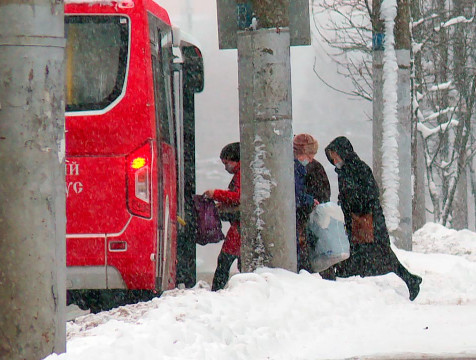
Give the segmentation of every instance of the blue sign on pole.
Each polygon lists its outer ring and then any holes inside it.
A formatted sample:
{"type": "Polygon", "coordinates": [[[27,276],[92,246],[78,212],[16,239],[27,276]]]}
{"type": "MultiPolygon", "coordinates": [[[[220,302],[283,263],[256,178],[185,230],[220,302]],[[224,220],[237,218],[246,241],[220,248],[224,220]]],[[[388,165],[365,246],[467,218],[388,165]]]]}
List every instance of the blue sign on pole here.
{"type": "Polygon", "coordinates": [[[374,33],[372,39],[372,49],[375,51],[382,51],[384,50],[384,46],[385,34],[383,33],[374,33]]]}

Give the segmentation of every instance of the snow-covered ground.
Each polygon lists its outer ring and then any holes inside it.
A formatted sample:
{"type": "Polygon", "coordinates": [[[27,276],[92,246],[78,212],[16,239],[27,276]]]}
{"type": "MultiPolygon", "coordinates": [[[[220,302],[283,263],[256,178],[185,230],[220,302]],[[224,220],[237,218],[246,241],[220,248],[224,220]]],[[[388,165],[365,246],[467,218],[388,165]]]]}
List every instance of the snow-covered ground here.
{"type": "Polygon", "coordinates": [[[454,354],[449,357],[476,355],[476,233],[465,230],[457,232],[429,222],[414,235],[414,252],[395,250],[401,261],[413,272],[424,277],[420,294],[414,302],[409,301],[405,284],[394,273],[380,277],[339,279],[335,282],[322,280],[320,276],[303,271],[297,274],[279,269],[263,268],[251,274],[238,274],[232,277],[226,289],[211,293],[208,283],[200,282],[192,289],[169,291],[152,301],[118,308],[108,312],[80,317],[67,324],[67,354],[48,356],[47,360],[98,360],[149,359],[272,360],[338,359],[385,355],[387,359],[408,354],[454,354]]]}

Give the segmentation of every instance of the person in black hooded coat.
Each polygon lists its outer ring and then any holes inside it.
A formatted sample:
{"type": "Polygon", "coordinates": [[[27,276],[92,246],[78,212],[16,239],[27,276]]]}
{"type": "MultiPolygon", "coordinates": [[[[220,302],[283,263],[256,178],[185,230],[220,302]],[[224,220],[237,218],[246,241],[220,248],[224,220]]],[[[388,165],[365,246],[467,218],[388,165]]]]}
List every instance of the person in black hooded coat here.
{"type": "Polygon", "coordinates": [[[390,240],[379,198],[379,190],[372,172],[369,166],[361,160],[355,152],[351,143],[346,137],[341,136],[336,138],[326,147],[325,152],[328,159],[335,167],[338,178],[339,193],[338,199],[344,214],[345,226],[350,243],[350,257],[335,266],[336,276],[345,277],[359,275],[363,277],[381,275],[393,272],[405,282],[409,290],[410,300],[414,300],[419,292],[422,279],[418,276],[410,273],[400,262],[390,247],[390,240]],[[356,243],[353,239],[351,231],[352,221],[352,214],[362,215],[367,214],[372,214],[373,221],[374,241],[370,243],[356,243]]]}

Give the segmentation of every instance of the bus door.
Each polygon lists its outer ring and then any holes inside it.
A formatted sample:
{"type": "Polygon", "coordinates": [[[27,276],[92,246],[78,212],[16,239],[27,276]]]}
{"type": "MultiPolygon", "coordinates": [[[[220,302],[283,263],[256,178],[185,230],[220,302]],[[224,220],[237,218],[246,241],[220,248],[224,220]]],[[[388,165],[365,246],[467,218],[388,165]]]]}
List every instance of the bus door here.
{"type": "MultiPolygon", "coordinates": [[[[182,130],[182,147],[178,146],[178,152],[183,152],[183,169],[180,167],[183,171],[183,175],[179,172],[183,178],[183,210],[178,210],[178,215],[184,214],[183,220],[186,226],[180,226],[177,243],[177,283],[183,283],[187,287],[191,287],[195,285],[196,281],[196,248],[195,237],[196,221],[193,209],[193,196],[196,192],[195,139],[195,93],[201,92],[204,87],[204,78],[203,59],[200,50],[190,42],[186,41],[186,34],[180,32],[181,52],[181,78],[182,86],[178,85],[177,93],[180,90],[182,99],[180,106],[181,113],[176,117],[181,119],[180,123],[176,125],[182,130]]],[[[174,74],[179,84],[178,74],[174,74]]]]}
{"type": "Polygon", "coordinates": [[[175,286],[176,254],[176,213],[177,209],[176,174],[176,160],[174,130],[174,124],[172,96],[173,87],[172,70],[172,38],[170,30],[161,30],[160,23],[155,17],[149,14],[149,23],[153,72],[155,106],[157,149],[158,164],[157,168],[158,190],[157,198],[158,202],[157,235],[156,288],[163,290],[170,289],[175,286]]]}

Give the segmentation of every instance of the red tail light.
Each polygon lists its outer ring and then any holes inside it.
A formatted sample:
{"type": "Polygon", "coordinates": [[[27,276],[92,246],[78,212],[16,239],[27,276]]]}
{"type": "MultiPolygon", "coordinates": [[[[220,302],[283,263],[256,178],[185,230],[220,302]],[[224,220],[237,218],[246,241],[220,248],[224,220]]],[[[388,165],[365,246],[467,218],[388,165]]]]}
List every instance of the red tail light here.
{"type": "Polygon", "coordinates": [[[152,148],[150,143],[147,143],[146,145],[131,153],[127,158],[127,198],[129,211],[134,214],[143,217],[150,218],[151,214],[151,180],[152,158],[152,148]]]}

